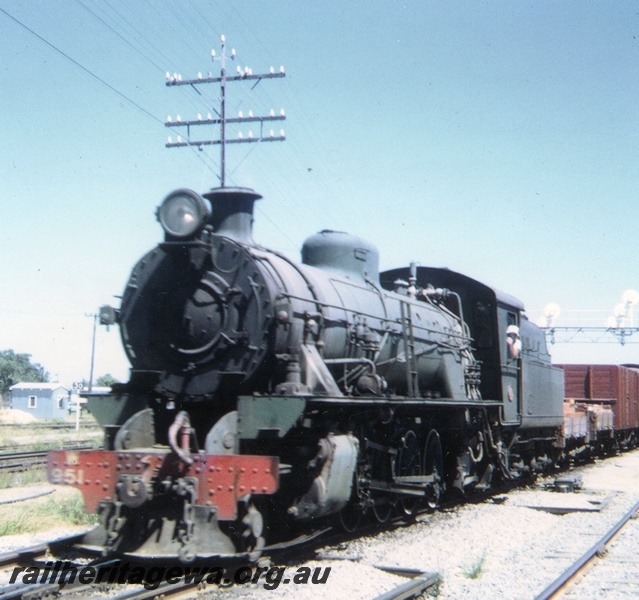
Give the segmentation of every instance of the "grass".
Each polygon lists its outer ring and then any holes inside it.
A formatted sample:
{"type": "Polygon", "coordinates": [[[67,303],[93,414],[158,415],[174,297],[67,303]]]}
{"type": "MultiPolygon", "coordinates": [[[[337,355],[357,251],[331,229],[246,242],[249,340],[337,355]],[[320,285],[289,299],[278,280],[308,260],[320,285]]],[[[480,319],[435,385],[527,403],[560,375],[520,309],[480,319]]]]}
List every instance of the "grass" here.
{"type": "Polygon", "coordinates": [[[79,439],[83,440],[94,439],[101,443],[103,434],[93,418],[81,421],[79,432],[74,429],[53,429],[43,422],[21,425],[3,425],[0,429],[0,447],[4,452],[15,451],[32,451],[55,449],[60,448],[64,442],[72,442],[79,439]]]}
{"type": "MultiPolygon", "coordinates": [[[[87,515],[84,511],[84,505],[80,492],[70,487],[61,486],[55,489],[53,495],[0,505],[0,536],[30,533],[67,526],[92,525],[98,522],[96,515],[87,515]]],[[[51,429],[44,424],[3,426],[0,430],[0,446],[8,447],[13,451],[60,449],[64,442],[72,442],[78,439],[87,440],[98,444],[102,442],[103,434],[92,419],[81,423],[80,431],[51,429]]],[[[43,485],[47,480],[45,465],[14,473],[0,472],[0,491],[18,487],[43,485]]],[[[8,499],[12,496],[12,492],[2,492],[3,497],[8,499]]]]}
{"type": "MultiPolygon", "coordinates": [[[[90,417],[82,421],[79,433],[72,429],[62,430],[51,429],[42,423],[22,425],[6,425],[0,428],[0,448],[2,452],[39,451],[55,450],[63,448],[65,444],[73,444],[79,440],[96,446],[103,442],[103,432],[96,424],[94,418],[90,417]]],[[[46,466],[37,466],[21,472],[12,473],[0,472],[0,489],[30,485],[46,481],[46,466]]]]}
{"type": "Polygon", "coordinates": [[[68,488],[56,490],[53,496],[38,498],[17,503],[5,505],[0,513],[0,536],[13,535],[36,532],[63,526],[93,525],[97,523],[97,515],[85,513],[83,500],[79,492],[68,488]]]}
{"type": "Polygon", "coordinates": [[[469,579],[478,579],[482,574],[486,558],[486,552],[484,551],[481,556],[477,558],[474,562],[467,566],[464,570],[464,575],[469,579]]]}
{"type": "Polygon", "coordinates": [[[43,467],[28,469],[24,471],[12,473],[6,472],[0,472],[0,489],[5,489],[17,487],[26,486],[42,483],[47,481],[46,469],[43,465],[43,467]]]}
{"type": "Polygon", "coordinates": [[[5,520],[0,518],[0,536],[13,535],[35,531],[29,527],[31,527],[29,520],[29,516],[25,514],[20,514],[5,520]]]}
{"type": "Polygon", "coordinates": [[[442,590],[443,582],[443,577],[439,574],[437,574],[437,582],[417,597],[417,600],[425,600],[429,598],[438,598],[442,590]]]}
{"type": "Polygon", "coordinates": [[[60,502],[54,498],[48,498],[39,510],[46,516],[51,516],[71,525],[94,525],[97,521],[97,515],[85,513],[84,502],[81,495],[73,495],[60,502]]]}

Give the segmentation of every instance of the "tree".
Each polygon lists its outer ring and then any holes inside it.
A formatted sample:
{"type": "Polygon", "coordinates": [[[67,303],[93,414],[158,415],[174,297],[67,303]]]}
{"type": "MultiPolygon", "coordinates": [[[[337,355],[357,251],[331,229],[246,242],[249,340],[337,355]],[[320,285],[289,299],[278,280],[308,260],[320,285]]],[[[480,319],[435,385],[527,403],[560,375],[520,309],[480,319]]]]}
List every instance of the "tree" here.
{"type": "Polygon", "coordinates": [[[22,382],[49,382],[49,374],[40,364],[31,362],[31,355],[24,353],[16,353],[12,350],[4,350],[0,352],[0,394],[4,400],[8,398],[10,389],[13,385],[22,382]]]}
{"type": "Polygon", "coordinates": [[[96,380],[95,385],[101,387],[110,387],[114,384],[120,382],[110,374],[106,374],[101,376],[96,380]]]}

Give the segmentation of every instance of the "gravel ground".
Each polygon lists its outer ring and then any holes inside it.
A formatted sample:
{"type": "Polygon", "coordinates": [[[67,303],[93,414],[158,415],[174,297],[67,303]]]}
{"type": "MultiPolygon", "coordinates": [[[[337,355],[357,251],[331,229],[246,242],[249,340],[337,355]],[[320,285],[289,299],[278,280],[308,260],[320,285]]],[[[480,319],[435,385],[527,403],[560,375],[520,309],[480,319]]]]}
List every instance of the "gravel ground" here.
{"type": "MultiPolygon", "coordinates": [[[[377,569],[375,565],[390,565],[413,568],[439,574],[442,583],[431,594],[443,600],[532,599],[590,547],[639,500],[639,450],[577,470],[583,477],[583,490],[562,494],[541,489],[514,491],[492,501],[476,505],[467,505],[427,516],[412,526],[351,542],[344,547],[323,549],[327,555],[341,554],[358,560],[326,560],[287,567],[287,576],[301,566],[331,568],[327,583],[319,585],[281,585],[267,592],[257,586],[253,590],[240,586],[234,588],[231,595],[237,598],[279,598],[293,595],[297,598],[346,597],[352,600],[372,598],[408,580],[377,569]]],[[[606,562],[610,570],[605,576],[595,576],[598,585],[577,591],[569,598],[639,598],[639,562],[636,549],[639,543],[639,518],[625,542],[620,539],[615,561],[606,562]]],[[[224,593],[217,591],[204,594],[204,598],[220,598],[224,593]]]]}
{"type": "MultiPolygon", "coordinates": [[[[502,504],[467,505],[451,513],[439,514],[410,530],[390,534],[387,542],[369,544],[365,541],[357,542],[364,561],[401,564],[439,573],[442,579],[438,597],[444,599],[510,598],[515,599],[533,598],[588,549],[639,499],[639,453],[633,452],[580,470],[584,488],[598,490],[599,494],[588,494],[584,491],[570,494],[561,494],[540,490],[523,490],[510,493],[502,504]],[[584,511],[584,498],[602,500],[605,507],[600,511],[584,511]],[[555,509],[559,506],[579,508],[582,512],[559,514],[538,509],[543,505],[555,509]]],[[[639,596],[638,585],[632,597],[639,596]]]]}

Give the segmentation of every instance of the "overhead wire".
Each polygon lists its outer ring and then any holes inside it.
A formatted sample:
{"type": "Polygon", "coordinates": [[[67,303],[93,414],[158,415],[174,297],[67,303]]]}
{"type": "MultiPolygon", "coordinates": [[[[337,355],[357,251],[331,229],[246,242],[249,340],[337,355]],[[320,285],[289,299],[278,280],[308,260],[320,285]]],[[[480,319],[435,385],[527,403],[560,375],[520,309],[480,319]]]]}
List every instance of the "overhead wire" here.
{"type": "Polygon", "coordinates": [[[191,52],[194,57],[199,55],[199,44],[195,48],[191,43],[191,41],[198,43],[198,38],[202,37],[202,43],[209,43],[205,45],[211,44],[210,39],[206,36],[201,35],[200,24],[190,18],[190,13],[187,11],[178,10],[176,3],[170,1],[164,3],[167,10],[172,14],[176,21],[182,25],[185,32],[186,31],[191,32],[191,35],[185,40],[183,36],[181,40],[182,44],[186,41],[191,52]]]}
{"type": "Polygon", "coordinates": [[[0,7],[0,11],[17,24],[70,62],[113,92],[151,119],[158,123],[163,123],[153,114],[113,86],[89,69],[77,61],[69,55],[37,33],[32,29],[13,16],[4,9],[0,7]]]}
{"type": "MultiPolygon", "coordinates": [[[[119,27],[134,34],[129,34],[136,42],[141,41],[149,47],[153,51],[155,55],[162,58],[167,65],[174,65],[174,58],[166,55],[162,47],[155,43],[154,39],[149,38],[144,31],[135,25],[135,21],[145,21],[142,19],[133,19],[130,14],[124,16],[109,0],[102,0],[101,4],[106,5],[114,15],[116,15],[120,22],[119,27]]],[[[129,8],[135,6],[134,2],[126,7],[129,8]]]]}
{"type": "MultiPolygon", "coordinates": [[[[325,194],[322,200],[322,211],[325,212],[329,204],[338,211],[332,217],[343,220],[344,209],[347,208],[341,198],[355,197],[350,191],[347,183],[342,181],[338,185],[333,178],[326,178],[323,173],[332,170],[326,164],[323,157],[329,156],[329,152],[321,145],[321,136],[311,130],[301,143],[302,141],[291,137],[290,144],[298,163],[301,156],[305,158],[306,167],[311,167],[315,178],[315,182],[311,191],[317,194],[317,185],[324,189],[325,194]],[[325,167],[317,166],[324,161],[325,167]],[[339,198],[339,202],[332,199],[339,198]],[[316,149],[309,153],[312,148],[316,149]]],[[[300,125],[307,128],[312,121],[307,114],[303,103],[298,102],[294,95],[288,95],[289,87],[284,85],[283,90],[290,103],[288,113],[294,111],[302,117],[299,121],[300,125]]],[[[260,53],[267,56],[271,55],[271,50],[262,42],[261,37],[255,31],[251,31],[250,39],[262,48],[260,53]]],[[[234,4],[229,4],[230,8],[242,23],[245,29],[252,30],[251,26],[234,4]]]]}
{"type": "Polygon", "coordinates": [[[81,0],[76,0],[80,5],[96,19],[106,27],[132,49],[160,71],[165,73],[165,69],[156,62],[146,53],[137,47],[116,29],[113,27],[104,19],[88,6],[81,0]]]}
{"type": "MultiPolygon", "coordinates": [[[[133,28],[135,35],[131,37],[134,42],[128,41],[123,36],[119,35],[125,42],[133,48],[148,61],[152,64],[156,65],[162,73],[167,73],[166,67],[160,67],[155,61],[151,59],[148,52],[136,47],[135,42],[142,41],[152,48],[155,54],[159,54],[174,70],[179,68],[174,59],[168,56],[138,28],[133,28]]],[[[147,0],[147,5],[157,16],[173,33],[177,40],[184,37],[174,25],[173,19],[169,18],[154,5],[147,0]]],[[[191,150],[203,165],[205,170],[215,174],[218,167],[214,160],[206,153],[197,148],[191,147],[191,150]]],[[[197,109],[201,109],[202,102],[193,95],[188,93],[191,89],[183,90],[182,97],[188,100],[190,104],[197,109]]],[[[130,15],[125,16],[116,8],[112,4],[107,2],[106,4],[119,19],[128,26],[129,21],[133,20],[130,15]]],[[[170,127],[166,127],[177,135],[182,135],[181,129],[170,127]]],[[[109,25],[105,23],[106,26],[113,30],[109,25]]],[[[198,91],[193,88],[196,93],[198,91]]]]}
{"type": "Polygon", "coordinates": [[[209,19],[207,15],[200,10],[200,3],[196,0],[190,0],[189,2],[191,6],[192,10],[198,14],[202,22],[207,26],[209,30],[214,32],[219,40],[221,33],[217,31],[215,26],[209,19]]]}
{"type": "MultiPolygon", "coordinates": [[[[111,10],[112,14],[104,13],[100,14],[81,0],[77,0],[81,7],[104,28],[117,37],[120,41],[155,67],[158,71],[163,71],[155,59],[150,57],[148,51],[137,44],[142,39],[152,48],[157,50],[157,46],[143,35],[138,28],[122,29],[123,33],[119,33],[114,25],[116,19],[124,20],[122,14],[109,2],[103,3],[111,10]],[[130,34],[132,30],[136,35],[130,34]]],[[[2,13],[65,59],[120,97],[155,123],[166,129],[165,122],[161,120],[143,106],[67,53],[5,10],[0,8],[2,13]]],[[[250,98],[255,97],[255,89],[257,89],[262,99],[270,97],[268,89],[264,87],[247,90],[244,86],[234,86],[238,91],[239,100],[235,103],[239,106],[250,98]]],[[[208,171],[215,174],[219,163],[205,151],[200,152],[196,147],[188,146],[208,171]]],[[[280,188],[282,199],[291,198],[291,190],[294,198],[307,197],[309,196],[294,186],[291,179],[286,179],[286,185],[292,189],[286,190],[281,188],[279,182],[275,185],[280,188]]],[[[273,170],[267,171],[257,162],[251,170],[262,173],[274,183],[272,176],[273,170]]],[[[233,176],[254,151],[254,146],[247,151],[234,168],[233,176]]],[[[298,203],[287,202],[288,209],[305,215],[305,208],[298,203]]],[[[286,238],[290,239],[273,220],[269,219],[265,216],[286,238]]],[[[174,25],[170,22],[169,27],[176,32],[174,25]]],[[[199,95],[201,103],[205,95],[199,95]]],[[[189,26],[183,20],[182,26],[189,26]]],[[[180,131],[173,129],[178,135],[180,131]]],[[[189,93],[182,96],[188,97],[189,93]]]]}
{"type": "MultiPolygon", "coordinates": [[[[165,123],[137,102],[119,90],[104,79],[76,60],[71,56],[46,39],[31,28],[9,13],[0,6],[0,12],[6,16],[54,51],[78,68],[124,100],[155,123],[165,127],[165,123]]],[[[205,165],[210,170],[211,166],[201,159],[197,154],[197,150],[191,147],[191,149],[205,165]]]]}

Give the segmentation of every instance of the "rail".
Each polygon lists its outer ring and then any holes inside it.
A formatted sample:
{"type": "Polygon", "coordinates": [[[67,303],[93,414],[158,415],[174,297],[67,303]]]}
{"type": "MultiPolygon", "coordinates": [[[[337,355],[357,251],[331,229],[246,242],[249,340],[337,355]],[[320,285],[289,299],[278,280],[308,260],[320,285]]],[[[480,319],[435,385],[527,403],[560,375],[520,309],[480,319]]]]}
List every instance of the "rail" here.
{"type": "Polygon", "coordinates": [[[639,501],[610,529],[610,530],[554,581],[538,595],[535,598],[535,600],[548,600],[554,597],[565,589],[574,581],[577,576],[585,570],[602,551],[607,544],[611,541],[634,516],[639,510],[639,501]]]}
{"type": "Polygon", "coordinates": [[[378,596],[373,600],[406,600],[412,598],[418,597],[430,588],[436,586],[439,582],[439,575],[414,569],[381,566],[377,565],[376,568],[399,575],[411,577],[410,580],[378,596]]]}
{"type": "MultiPolygon", "coordinates": [[[[4,452],[0,453],[0,471],[23,471],[33,467],[46,465],[48,452],[53,449],[46,450],[11,452],[4,452]]],[[[71,445],[65,443],[61,449],[68,450],[84,450],[93,449],[95,445],[87,444],[79,444],[75,443],[71,445]]]]}
{"type": "MultiPolygon", "coordinates": [[[[53,422],[35,421],[35,422],[19,424],[17,423],[0,423],[0,429],[5,428],[14,428],[18,427],[21,429],[48,429],[73,430],[77,427],[75,423],[68,422],[53,422]]],[[[81,422],[82,429],[99,429],[101,426],[97,423],[85,423],[81,422]]]]}

